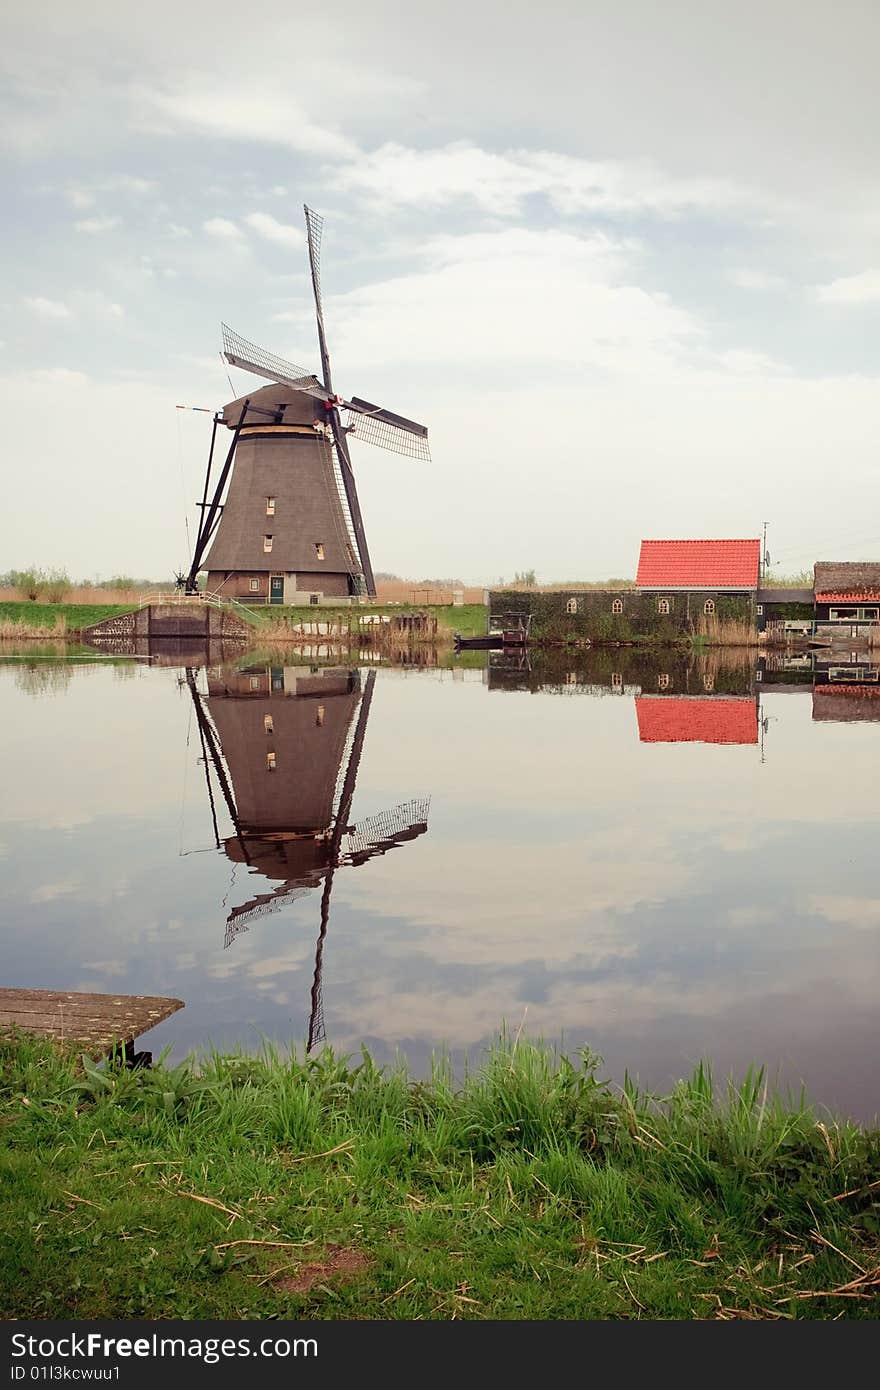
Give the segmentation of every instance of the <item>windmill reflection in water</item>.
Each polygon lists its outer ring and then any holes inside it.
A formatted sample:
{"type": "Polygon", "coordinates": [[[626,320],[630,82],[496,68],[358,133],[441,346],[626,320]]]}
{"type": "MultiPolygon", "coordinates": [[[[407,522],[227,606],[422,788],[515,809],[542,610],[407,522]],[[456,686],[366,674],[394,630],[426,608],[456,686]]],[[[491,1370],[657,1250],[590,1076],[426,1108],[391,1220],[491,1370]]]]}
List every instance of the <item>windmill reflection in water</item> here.
{"type": "Polygon", "coordinates": [[[324,944],[327,934],[334,877],[339,868],[357,866],[427,832],[429,798],[413,799],[355,823],[350,818],[377,673],[339,668],[258,666],[241,670],[207,669],[207,696],[200,691],[195,670],[187,667],[186,682],[192,697],[198,727],[216,844],[234,862],[278,885],[231,908],[226,921],[225,948],[259,919],[320,888],[320,909],[307,1045],[309,1052],[325,1038],[322,985],[324,944]],[[235,833],[223,839],[218,824],[218,802],[224,802],[235,833]]]}

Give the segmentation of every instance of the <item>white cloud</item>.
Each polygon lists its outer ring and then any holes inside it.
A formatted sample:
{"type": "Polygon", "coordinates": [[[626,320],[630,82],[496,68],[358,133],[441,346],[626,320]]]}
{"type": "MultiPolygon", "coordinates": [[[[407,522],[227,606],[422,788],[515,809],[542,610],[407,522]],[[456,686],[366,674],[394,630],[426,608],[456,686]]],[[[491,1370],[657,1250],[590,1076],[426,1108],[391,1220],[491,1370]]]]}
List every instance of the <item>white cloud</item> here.
{"type": "Polygon", "coordinates": [[[187,239],[193,237],[190,228],[174,222],[169,222],[166,229],[169,236],[173,239],[187,239]]]}
{"type": "Polygon", "coordinates": [[[821,304],[856,305],[880,302],[880,270],[870,269],[854,275],[839,278],[829,283],[816,287],[816,297],[821,304]]]}
{"type": "Polygon", "coordinates": [[[757,291],[770,291],[786,288],[788,281],[782,276],[754,269],[745,267],[733,269],[729,274],[729,280],[740,288],[757,291]]]}
{"type": "Polygon", "coordinates": [[[24,302],[38,317],[48,320],[64,320],[71,318],[71,311],[67,304],[61,301],[53,300],[40,296],[25,297],[24,302]]]}
{"type": "Polygon", "coordinates": [[[334,297],[332,311],[337,355],[372,363],[416,360],[481,366],[497,378],[498,369],[515,362],[543,375],[585,367],[627,372],[667,368],[701,332],[699,322],[664,296],[635,285],[632,246],[605,236],[510,229],[496,232],[437,238],[426,246],[426,269],[334,297]]]}
{"type": "Polygon", "coordinates": [[[242,233],[239,227],[229,219],[218,217],[206,220],[202,225],[206,233],[215,238],[232,241],[241,239],[242,233]]]}
{"type": "Polygon", "coordinates": [[[440,206],[464,200],[502,217],[519,214],[527,198],[542,194],[559,213],[646,214],[675,215],[691,209],[718,212],[755,202],[749,191],[727,180],[674,177],[651,165],[632,162],[588,160],[549,151],[513,150],[497,155],[465,140],[434,149],[420,150],[390,142],[358,158],[334,174],[335,186],[399,205],[440,206]]]}
{"type": "Polygon", "coordinates": [[[120,225],[122,220],[120,216],[99,216],[76,221],[74,225],[78,232],[93,234],[98,234],[112,230],[120,225]]]}
{"type": "Polygon", "coordinates": [[[288,75],[281,79],[266,73],[250,82],[242,75],[239,86],[218,85],[213,73],[181,78],[175,88],[143,87],[138,94],[148,125],[151,113],[165,121],[165,131],[184,126],[229,140],[262,142],[283,146],[306,153],[335,159],[352,157],[357,151],[353,142],[336,130],[313,121],[292,94],[288,75]]]}
{"type": "Polygon", "coordinates": [[[245,217],[245,221],[251,229],[264,239],[273,243],[292,248],[299,248],[305,243],[304,233],[298,228],[292,225],[282,223],[270,214],[259,212],[253,212],[245,217]]]}

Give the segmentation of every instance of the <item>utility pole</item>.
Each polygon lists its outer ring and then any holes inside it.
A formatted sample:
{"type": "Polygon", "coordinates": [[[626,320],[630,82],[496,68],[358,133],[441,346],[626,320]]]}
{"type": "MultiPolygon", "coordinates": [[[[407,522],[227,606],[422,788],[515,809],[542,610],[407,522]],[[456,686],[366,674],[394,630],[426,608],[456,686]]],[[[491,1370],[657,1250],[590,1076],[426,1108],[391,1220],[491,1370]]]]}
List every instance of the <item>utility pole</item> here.
{"type": "Polygon", "coordinates": [[[763,531],[760,567],[759,573],[762,583],[766,576],[765,571],[768,563],[767,542],[767,531],[768,523],[765,519],[763,523],[763,531]]]}

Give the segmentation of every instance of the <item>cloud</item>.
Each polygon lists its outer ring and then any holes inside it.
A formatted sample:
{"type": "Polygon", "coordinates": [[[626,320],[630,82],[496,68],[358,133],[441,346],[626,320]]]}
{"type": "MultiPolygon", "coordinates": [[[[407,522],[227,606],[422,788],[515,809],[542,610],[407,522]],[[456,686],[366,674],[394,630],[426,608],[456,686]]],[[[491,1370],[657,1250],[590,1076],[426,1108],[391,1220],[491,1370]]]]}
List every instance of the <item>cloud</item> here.
{"type": "Polygon", "coordinates": [[[228,219],[220,217],[216,217],[204,221],[203,226],[206,233],[213,237],[229,241],[241,240],[242,234],[240,229],[235,223],[228,219]]]}
{"type": "Polygon", "coordinates": [[[756,291],[771,291],[785,288],[788,282],[783,276],[744,267],[734,269],[730,272],[728,277],[731,282],[740,288],[756,291]]]}
{"type": "Polygon", "coordinates": [[[547,199],[556,211],[567,215],[586,213],[670,216],[693,210],[720,212],[754,203],[754,195],[727,180],[672,177],[652,165],[617,161],[594,161],[548,151],[513,150],[499,155],[464,140],[436,149],[420,150],[389,142],[334,172],[335,187],[365,193],[384,203],[436,207],[467,200],[498,216],[514,216],[521,212],[526,199],[540,195],[547,199]]]}
{"type": "Polygon", "coordinates": [[[254,212],[243,218],[249,227],[265,240],[285,247],[298,248],[304,244],[305,239],[304,233],[298,228],[292,225],[282,223],[270,214],[259,212],[254,212]]]}
{"type": "Polygon", "coordinates": [[[54,320],[58,321],[68,319],[72,316],[71,311],[67,304],[61,301],[52,300],[41,296],[24,297],[24,302],[37,316],[46,320],[54,320]]]}
{"type": "Polygon", "coordinates": [[[98,234],[112,230],[120,225],[122,220],[119,216],[100,216],[75,221],[75,231],[92,234],[98,234]]]}
{"type": "Polygon", "coordinates": [[[826,284],[817,286],[815,291],[817,300],[821,303],[843,305],[859,305],[880,302],[880,270],[870,269],[854,275],[839,278],[826,284]]]}
{"type": "Polygon", "coordinates": [[[496,232],[435,238],[425,249],[426,268],[334,297],[331,309],[338,351],[352,359],[371,363],[406,360],[441,361],[468,366],[491,364],[493,375],[512,362],[543,374],[585,366],[629,373],[670,363],[702,332],[698,321],[664,295],[636,286],[633,247],[597,232],[585,237],[562,231],[540,232],[510,228],[496,232]]]}
{"type": "Polygon", "coordinates": [[[189,228],[180,224],[173,222],[169,222],[166,227],[167,233],[172,239],[180,240],[181,239],[188,239],[192,237],[192,233],[189,228]]]}
{"type": "Polygon", "coordinates": [[[148,124],[151,113],[164,121],[163,129],[186,127],[227,140],[260,142],[284,146],[301,152],[334,159],[349,158],[358,152],[353,142],[336,130],[313,121],[291,93],[290,80],[274,78],[267,74],[249,81],[242,76],[239,86],[217,85],[215,74],[181,78],[174,89],[144,86],[137,95],[148,124]]]}

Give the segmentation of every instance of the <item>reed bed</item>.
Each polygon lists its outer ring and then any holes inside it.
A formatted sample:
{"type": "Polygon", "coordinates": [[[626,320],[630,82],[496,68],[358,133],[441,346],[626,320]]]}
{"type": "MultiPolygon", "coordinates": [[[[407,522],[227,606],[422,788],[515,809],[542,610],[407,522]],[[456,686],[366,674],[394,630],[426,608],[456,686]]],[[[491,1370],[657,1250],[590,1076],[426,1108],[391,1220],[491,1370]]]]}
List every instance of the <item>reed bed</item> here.
{"type": "Polygon", "coordinates": [[[737,619],[724,619],[709,615],[702,615],[695,626],[695,636],[709,645],[755,649],[760,645],[755,627],[749,621],[737,619]]]}
{"type": "Polygon", "coordinates": [[[64,639],[68,633],[68,624],[66,616],[62,614],[55,614],[51,622],[38,622],[25,619],[19,620],[0,616],[0,640],[17,641],[31,639],[64,639]]]}
{"type": "MultiPolygon", "coordinates": [[[[89,585],[65,585],[61,597],[53,600],[44,589],[35,600],[30,601],[36,606],[54,602],[61,602],[72,605],[136,605],[144,595],[152,591],[155,586],[111,588],[89,585]]],[[[0,602],[20,602],[24,600],[24,595],[20,589],[8,585],[0,586],[0,602]]]]}
{"type": "Polygon", "coordinates": [[[802,1098],[774,1096],[758,1070],[738,1084],[717,1086],[704,1066],[663,1099],[601,1079],[598,1059],[586,1051],[573,1060],[520,1036],[504,1039],[461,1079],[441,1059],[426,1081],[413,1079],[403,1064],[383,1071],[366,1052],[356,1058],[265,1049],[257,1055],[218,1055],[136,1071],[84,1062],[27,1039],[0,1040],[0,1234],[0,1311],[5,1317],[116,1318],[768,1318],[876,1317],[880,1290],[880,1133],[822,1115],[802,1098]]]}

